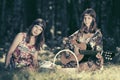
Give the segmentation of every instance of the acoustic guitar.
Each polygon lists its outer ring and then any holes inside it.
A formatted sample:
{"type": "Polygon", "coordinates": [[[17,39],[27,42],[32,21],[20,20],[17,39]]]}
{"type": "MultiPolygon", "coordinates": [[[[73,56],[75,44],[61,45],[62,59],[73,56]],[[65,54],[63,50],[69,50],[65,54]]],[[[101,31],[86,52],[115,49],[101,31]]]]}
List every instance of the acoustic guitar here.
{"type": "MultiPolygon", "coordinates": [[[[70,39],[70,42],[71,44],[74,45],[74,51],[78,59],[78,61],[81,61],[83,58],[84,57],[84,54],[81,54],[82,52],[88,55],[89,53],[92,53],[93,55],[96,55],[97,54],[97,51],[86,50],[87,46],[86,46],[86,43],[79,42],[76,39],[73,40],[73,39],[70,39]],[[87,53],[88,53],[88,54],[87,53]]],[[[62,62],[62,64],[66,65],[68,63],[72,61],[76,62],[76,60],[75,57],[71,54],[69,52],[67,52],[61,55],[61,62],[62,62]],[[69,56],[66,56],[66,55],[69,55],[69,56]]],[[[96,33],[94,35],[87,35],[86,37],[88,38],[88,37],[90,37],[89,42],[88,43],[92,40],[92,38],[99,34],[99,31],[96,31],[96,33]]]]}
{"type": "MultiPolygon", "coordinates": [[[[84,55],[80,53],[80,50],[86,50],[86,44],[84,43],[79,43],[75,40],[70,40],[70,43],[75,46],[77,47],[74,47],[74,51],[78,59],[78,61],[81,61],[83,59],[84,55]]],[[[66,65],[68,63],[72,61],[76,62],[76,60],[74,56],[75,55],[73,55],[68,52],[65,53],[61,55],[61,60],[62,64],[66,65]],[[67,56],[68,55],[70,56],[67,56]]]]}

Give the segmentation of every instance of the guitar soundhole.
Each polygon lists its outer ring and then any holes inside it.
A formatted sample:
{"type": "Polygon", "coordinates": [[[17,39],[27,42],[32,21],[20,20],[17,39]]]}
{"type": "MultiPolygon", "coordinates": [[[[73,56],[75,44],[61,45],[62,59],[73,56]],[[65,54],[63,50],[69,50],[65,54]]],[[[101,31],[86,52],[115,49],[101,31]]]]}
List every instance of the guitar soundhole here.
{"type": "Polygon", "coordinates": [[[90,44],[87,44],[87,49],[85,50],[92,50],[92,48],[90,44]]]}

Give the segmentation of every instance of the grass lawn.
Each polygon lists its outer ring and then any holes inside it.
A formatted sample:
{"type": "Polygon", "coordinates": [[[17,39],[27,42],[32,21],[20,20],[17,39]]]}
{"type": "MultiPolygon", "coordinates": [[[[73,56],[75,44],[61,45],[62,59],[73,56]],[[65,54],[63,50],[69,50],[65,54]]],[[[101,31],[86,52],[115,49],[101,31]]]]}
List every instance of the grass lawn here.
{"type": "Polygon", "coordinates": [[[103,70],[99,70],[90,72],[86,71],[88,72],[83,71],[78,73],[73,71],[74,72],[70,71],[69,72],[64,70],[58,69],[52,69],[54,70],[46,69],[40,69],[37,71],[36,72],[30,71],[26,69],[21,70],[7,71],[3,70],[3,63],[0,63],[1,67],[0,68],[0,80],[119,80],[120,78],[120,65],[108,65],[104,66],[104,69],[103,70]]]}
{"type": "MultiPolygon", "coordinates": [[[[111,64],[105,65],[103,70],[91,71],[83,71],[78,73],[74,71],[70,70],[72,71],[61,70],[61,68],[59,67],[55,69],[40,69],[37,71],[31,71],[27,69],[18,70],[10,71],[6,71],[3,69],[5,58],[5,57],[1,58],[0,59],[0,80],[120,80],[120,65],[111,64]]],[[[50,58],[53,59],[53,58],[54,57],[50,58]]]]}

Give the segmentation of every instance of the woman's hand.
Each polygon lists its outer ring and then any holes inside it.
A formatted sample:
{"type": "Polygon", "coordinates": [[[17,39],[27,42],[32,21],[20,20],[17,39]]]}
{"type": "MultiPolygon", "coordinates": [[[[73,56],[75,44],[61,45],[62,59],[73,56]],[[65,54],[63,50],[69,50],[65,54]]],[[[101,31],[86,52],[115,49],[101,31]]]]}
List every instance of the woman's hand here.
{"type": "Polygon", "coordinates": [[[98,58],[99,62],[99,65],[102,67],[104,63],[104,60],[101,54],[99,53],[97,53],[96,58],[98,58]]]}
{"type": "Polygon", "coordinates": [[[97,53],[96,57],[99,59],[103,58],[101,57],[103,56],[99,53],[97,53]]]}
{"type": "Polygon", "coordinates": [[[11,69],[9,65],[10,64],[5,64],[4,69],[5,71],[9,71],[11,69]]]}
{"type": "Polygon", "coordinates": [[[8,67],[8,65],[6,63],[4,67],[6,70],[8,67]]]}

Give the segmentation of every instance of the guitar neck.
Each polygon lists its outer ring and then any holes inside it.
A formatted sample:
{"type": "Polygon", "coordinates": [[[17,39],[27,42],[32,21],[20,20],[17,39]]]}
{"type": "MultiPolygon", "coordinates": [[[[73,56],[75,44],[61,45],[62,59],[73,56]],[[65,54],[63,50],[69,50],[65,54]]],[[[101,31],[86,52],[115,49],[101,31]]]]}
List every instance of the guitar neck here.
{"type": "Polygon", "coordinates": [[[80,50],[80,53],[84,55],[95,55],[99,52],[98,51],[86,50],[80,50]]]}

